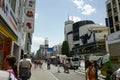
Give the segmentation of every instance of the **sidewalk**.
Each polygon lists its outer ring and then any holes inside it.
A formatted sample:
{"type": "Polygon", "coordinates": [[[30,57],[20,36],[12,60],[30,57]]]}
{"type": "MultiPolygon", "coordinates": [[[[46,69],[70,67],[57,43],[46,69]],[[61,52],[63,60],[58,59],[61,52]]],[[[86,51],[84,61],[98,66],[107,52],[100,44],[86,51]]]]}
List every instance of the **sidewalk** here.
{"type": "Polygon", "coordinates": [[[45,64],[43,64],[43,68],[41,70],[38,66],[38,68],[34,69],[34,64],[32,70],[31,71],[32,75],[30,80],[58,80],[54,75],[47,70],[45,69],[47,69],[45,64]]]}

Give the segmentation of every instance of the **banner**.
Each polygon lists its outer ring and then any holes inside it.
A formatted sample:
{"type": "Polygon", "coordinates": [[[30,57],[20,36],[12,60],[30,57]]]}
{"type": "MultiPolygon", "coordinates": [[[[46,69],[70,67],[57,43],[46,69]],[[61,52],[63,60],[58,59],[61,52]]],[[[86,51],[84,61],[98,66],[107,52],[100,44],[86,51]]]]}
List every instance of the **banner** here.
{"type": "Polygon", "coordinates": [[[34,31],[34,25],[35,11],[35,0],[26,0],[25,11],[25,25],[24,23],[25,30],[23,31],[33,33],[34,31]]]}

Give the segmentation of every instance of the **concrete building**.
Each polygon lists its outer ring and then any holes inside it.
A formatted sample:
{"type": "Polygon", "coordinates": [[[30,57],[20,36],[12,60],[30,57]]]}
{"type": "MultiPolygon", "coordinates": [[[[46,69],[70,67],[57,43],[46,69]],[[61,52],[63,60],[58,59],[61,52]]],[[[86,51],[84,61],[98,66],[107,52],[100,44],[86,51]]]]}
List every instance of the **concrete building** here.
{"type": "Polygon", "coordinates": [[[106,8],[108,19],[109,32],[108,39],[108,43],[110,55],[111,56],[110,59],[113,67],[113,71],[117,70],[118,69],[120,65],[120,60],[119,62],[120,58],[120,52],[119,54],[120,50],[120,0],[107,0],[106,3],[106,8]]]}
{"type": "MultiPolygon", "coordinates": [[[[13,0],[15,1],[11,0],[0,0],[0,69],[6,69],[7,64],[6,63],[5,59],[7,55],[11,54],[16,56],[17,62],[17,64],[20,58],[21,58],[21,54],[23,54],[25,52],[30,52],[31,42],[31,38],[32,38],[31,34],[33,33],[34,28],[33,25],[31,25],[33,28],[27,29],[26,28],[24,21],[26,22],[28,21],[27,18],[31,16],[28,16],[26,19],[25,13],[32,8],[33,12],[34,15],[35,9],[34,11],[35,5],[35,0],[13,0]],[[29,6],[32,6],[34,3],[34,6],[30,8],[29,6]],[[27,38],[26,36],[27,33],[27,38]],[[27,49],[26,47],[27,44],[27,49]]],[[[29,18],[29,23],[34,23],[34,16],[33,18],[29,18]]]]}
{"type": "Polygon", "coordinates": [[[100,25],[96,24],[92,21],[91,20],[87,20],[79,21],[74,23],[74,22],[69,20],[65,22],[65,40],[67,40],[69,45],[70,49],[71,52],[75,54],[74,55],[78,54],[79,55],[98,53],[100,54],[98,55],[101,55],[106,54],[105,41],[105,36],[109,35],[108,34],[108,28],[105,26],[100,25]],[[96,50],[97,48],[97,52],[96,50]]]}
{"type": "Polygon", "coordinates": [[[58,56],[63,54],[61,52],[62,44],[57,44],[59,45],[54,45],[53,48],[53,56],[58,56]]]}
{"type": "Polygon", "coordinates": [[[65,40],[68,41],[70,51],[72,51],[73,45],[74,47],[73,42],[73,34],[72,29],[73,31],[72,26],[74,22],[75,21],[69,20],[69,17],[67,21],[65,21],[64,33],[65,35],[65,40]]]}

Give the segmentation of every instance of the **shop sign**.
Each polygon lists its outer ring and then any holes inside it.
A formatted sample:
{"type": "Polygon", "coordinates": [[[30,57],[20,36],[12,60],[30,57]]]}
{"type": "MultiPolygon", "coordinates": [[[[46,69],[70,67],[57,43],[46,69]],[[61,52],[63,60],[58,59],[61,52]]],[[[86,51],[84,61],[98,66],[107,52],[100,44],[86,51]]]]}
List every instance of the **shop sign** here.
{"type": "Polygon", "coordinates": [[[24,27],[25,30],[23,31],[27,32],[31,32],[29,33],[34,32],[34,25],[35,11],[35,0],[26,0],[25,11],[26,9],[25,14],[25,25],[24,23],[25,29],[24,27]]]}
{"type": "Polygon", "coordinates": [[[17,30],[17,21],[14,13],[12,9],[11,8],[11,7],[8,2],[8,0],[0,0],[0,13],[2,14],[0,14],[3,18],[8,24],[11,28],[12,29],[15,31],[17,30]]]}
{"type": "Polygon", "coordinates": [[[120,64],[120,56],[110,56],[110,59],[111,63],[116,64],[120,64]]]}
{"type": "Polygon", "coordinates": [[[114,42],[119,40],[120,43],[120,31],[113,33],[109,35],[108,36],[108,42],[110,43],[114,41],[114,42]]]}
{"type": "Polygon", "coordinates": [[[26,8],[35,9],[35,0],[26,0],[26,8]]]}

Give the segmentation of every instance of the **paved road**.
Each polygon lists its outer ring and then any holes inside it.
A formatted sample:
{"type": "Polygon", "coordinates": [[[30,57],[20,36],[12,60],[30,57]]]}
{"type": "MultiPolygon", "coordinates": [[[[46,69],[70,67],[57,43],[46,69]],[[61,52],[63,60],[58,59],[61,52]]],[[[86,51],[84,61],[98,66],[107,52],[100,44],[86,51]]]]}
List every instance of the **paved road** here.
{"type": "MultiPolygon", "coordinates": [[[[74,72],[74,70],[70,70],[70,71],[69,75],[68,73],[64,73],[64,72],[63,68],[60,68],[60,73],[58,73],[58,67],[57,67],[53,65],[51,65],[51,69],[49,70],[48,71],[52,73],[58,80],[85,80],[85,78],[84,74],[79,73],[79,71],[78,70],[74,72]]],[[[46,64],[43,65],[45,66],[44,69],[46,68],[46,64]]]]}
{"type": "Polygon", "coordinates": [[[35,70],[34,68],[34,64],[32,69],[31,73],[32,71],[32,75],[30,80],[85,80],[84,73],[83,72],[79,73],[81,72],[77,70],[74,72],[74,70],[70,70],[70,71],[69,75],[68,73],[64,73],[64,71],[62,67],[60,69],[60,73],[58,73],[58,67],[54,65],[51,65],[51,69],[49,70],[47,70],[47,65],[45,62],[42,67],[42,68],[41,70],[38,66],[35,70]]]}

